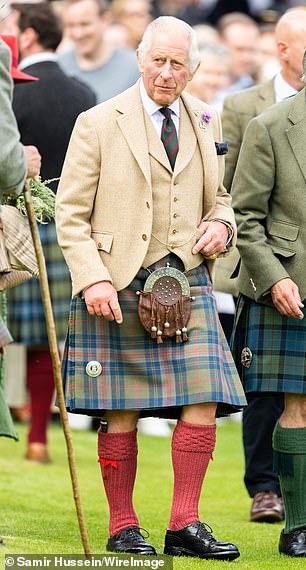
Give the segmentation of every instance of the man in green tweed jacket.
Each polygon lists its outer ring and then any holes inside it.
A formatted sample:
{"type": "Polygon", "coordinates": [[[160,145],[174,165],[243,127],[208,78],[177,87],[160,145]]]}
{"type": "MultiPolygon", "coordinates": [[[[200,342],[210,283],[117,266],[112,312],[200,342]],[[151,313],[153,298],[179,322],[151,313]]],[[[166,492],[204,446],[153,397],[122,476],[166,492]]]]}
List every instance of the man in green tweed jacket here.
{"type": "MultiPolygon", "coordinates": [[[[10,75],[10,50],[0,37],[0,116],[1,120],[0,139],[0,197],[4,194],[8,194],[16,196],[22,192],[26,176],[35,176],[39,173],[40,163],[40,157],[35,147],[23,147],[19,140],[20,138],[11,104],[12,89],[13,85],[10,75]]],[[[3,386],[3,375],[1,372],[0,385],[0,435],[11,437],[17,439],[17,435],[14,428],[7,406],[4,399],[3,386]]],[[[1,349],[12,340],[0,316],[0,341],[1,349]]]]}
{"type": "MultiPolygon", "coordinates": [[[[262,84],[232,95],[225,100],[222,117],[223,135],[229,146],[229,151],[225,161],[225,172],[224,183],[227,190],[231,190],[234,175],[244,133],[250,120],[274,104],[294,95],[305,86],[301,79],[302,71],[302,61],[305,47],[306,27],[306,10],[296,9],[285,13],[278,22],[275,29],[275,37],[281,68],[274,78],[262,84]]],[[[277,420],[283,409],[283,393],[274,393],[272,398],[262,393],[261,395],[247,394],[248,406],[244,409],[242,423],[245,460],[245,468],[244,481],[249,494],[253,499],[250,511],[250,520],[256,522],[278,522],[284,518],[284,510],[278,477],[273,470],[272,434],[277,420]]],[[[233,287],[237,296],[237,279],[229,279],[239,260],[238,256],[232,255],[227,258],[217,260],[215,286],[221,291],[231,291],[233,287]]]]}
{"type": "MultiPolygon", "coordinates": [[[[306,336],[305,306],[306,290],[306,210],[305,206],[306,174],[305,146],[306,142],[306,111],[305,88],[295,96],[273,106],[249,123],[242,145],[232,188],[233,203],[238,227],[238,248],[242,259],[239,277],[239,289],[242,294],[238,301],[234,328],[233,351],[247,393],[271,393],[280,392],[285,394],[285,408],[275,427],[273,435],[274,462],[276,471],[279,475],[285,510],[285,527],[281,533],[278,551],[292,557],[306,557],[306,391],[305,368],[306,336]]],[[[304,79],[306,68],[306,60],[304,56],[304,79]]]]}
{"type": "MultiPolygon", "coordinates": [[[[174,473],[174,490],[170,521],[165,540],[164,553],[231,560],[240,556],[237,547],[231,543],[217,541],[199,517],[198,503],[205,474],[215,443],[215,414],[233,411],[246,401],[217,317],[210,276],[216,257],[225,253],[235,235],[235,224],[230,197],[223,187],[224,157],[217,153],[216,144],[222,140],[219,117],[213,109],[182,91],[198,68],[199,58],[194,31],[185,23],[173,17],[161,17],[150,24],[137,51],[142,80],[120,95],[82,114],[77,121],[68,149],[57,196],[57,222],[59,241],[71,272],[73,289],[69,326],[63,362],[66,404],[70,411],[97,415],[105,418],[98,433],[98,452],[102,475],[110,510],[108,550],[144,554],[156,554],[155,549],[142,538],[132,499],[137,463],[137,422],[139,415],[179,418],[172,440],[172,457],[174,473]],[[173,336],[158,344],[141,325],[137,311],[137,290],[143,290],[145,281],[156,270],[166,268],[167,264],[185,273],[195,298],[187,328],[188,341],[176,342],[187,327],[175,327],[173,336]]],[[[152,321],[151,332],[161,341],[162,330],[170,324],[156,316],[159,331],[152,321]]]]}
{"type": "MultiPolygon", "coordinates": [[[[0,135],[0,198],[2,198],[3,194],[18,195],[22,192],[26,176],[35,176],[39,173],[40,163],[40,157],[37,150],[33,147],[28,147],[25,154],[24,148],[19,141],[19,135],[14,115],[11,107],[12,85],[12,80],[10,76],[10,67],[11,59],[9,49],[0,37],[0,120],[1,124],[0,135]]],[[[4,381],[3,368],[3,349],[12,339],[0,315],[0,431],[0,436],[4,436],[18,439],[4,396],[3,381],[4,381]]],[[[0,544],[4,543],[0,536],[0,544]]]]}

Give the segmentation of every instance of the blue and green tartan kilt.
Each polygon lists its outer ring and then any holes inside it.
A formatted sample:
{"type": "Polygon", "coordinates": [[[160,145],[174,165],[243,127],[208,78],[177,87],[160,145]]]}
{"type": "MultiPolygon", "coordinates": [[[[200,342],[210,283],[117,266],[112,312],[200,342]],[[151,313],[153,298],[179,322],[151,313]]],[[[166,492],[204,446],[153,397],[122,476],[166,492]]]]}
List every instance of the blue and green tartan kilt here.
{"type": "MultiPolygon", "coordinates": [[[[15,341],[29,345],[38,344],[48,344],[47,332],[39,279],[33,278],[23,284],[7,291],[8,305],[8,327],[15,341]]],[[[57,242],[55,223],[51,222],[45,225],[39,224],[39,232],[45,259],[57,335],[58,340],[64,340],[67,332],[67,326],[71,296],[71,281],[69,271],[57,242]]]]}
{"type": "MultiPolygon", "coordinates": [[[[218,415],[223,415],[237,411],[246,404],[243,389],[217,315],[216,305],[206,267],[202,265],[186,274],[191,287],[191,295],[195,297],[188,326],[188,342],[176,343],[176,338],[170,338],[159,344],[145,331],[140,322],[137,311],[138,299],[136,291],[142,289],[149,274],[147,270],[141,269],[129,287],[118,293],[124,321],[121,325],[88,314],[84,300],[80,298],[72,298],[68,333],[63,359],[63,374],[67,408],[72,412],[101,416],[104,410],[127,409],[142,410],[140,415],[179,418],[182,406],[204,402],[218,402],[218,415]],[[98,361],[102,366],[102,373],[97,378],[86,375],[86,365],[91,361],[98,361]]],[[[164,267],[169,260],[171,266],[183,270],[182,262],[175,255],[170,255],[151,266],[151,270],[164,267]]]]}
{"type": "MultiPolygon", "coordinates": [[[[246,392],[278,392],[283,393],[306,394],[306,319],[300,320],[283,316],[279,313],[275,307],[257,303],[244,296],[240,295],[237,304],[231,344],[234,359],[246,392]],[[249,348],[252,354],[250,367],[241,364],[241,355],[245,347],[249,348]]],[[[306,308],[302,311],[306,314],[306,308]]]]}

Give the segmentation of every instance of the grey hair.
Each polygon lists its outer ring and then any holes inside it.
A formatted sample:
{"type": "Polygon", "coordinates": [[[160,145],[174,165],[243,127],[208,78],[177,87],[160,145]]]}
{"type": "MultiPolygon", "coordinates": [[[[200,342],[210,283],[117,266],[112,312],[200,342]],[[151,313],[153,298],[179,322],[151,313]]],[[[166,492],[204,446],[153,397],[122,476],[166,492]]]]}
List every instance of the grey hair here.
{"type": "Polygon", "coordinates": [[[138,47],[138,53],[141,63],[143,63],[152,43],[152,38],[156,31],[160,29],[179,28],[182,33],[190,40],[189,61],[189,68],[191,72],[195,71],[200,61],[200,56],[198,46],[197,35],[190,25],[182,20],[171,16],[161,16],[152,21],[145,30],[143,37],[138,47]]]}
{"type": "Polygon", "coordinates": [[[305,83],[306,83],[306,50],[304,53],[302,62],[303,66],[303,73],[300,79],[305,83]]]}

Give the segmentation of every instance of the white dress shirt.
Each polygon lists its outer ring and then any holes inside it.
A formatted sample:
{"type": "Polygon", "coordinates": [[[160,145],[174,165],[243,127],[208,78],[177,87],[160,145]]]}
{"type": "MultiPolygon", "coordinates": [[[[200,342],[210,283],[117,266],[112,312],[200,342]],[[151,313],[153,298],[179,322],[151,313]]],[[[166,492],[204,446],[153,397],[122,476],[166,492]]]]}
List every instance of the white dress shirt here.
{"type": "Polygon", "coordinates": [[[58,57],[56,53],[45,51],[33,54],[22,59],[18,66],[19,69],[21,70],[31,65],[42,62],[49,61],[56,61],[57,63],[58,57]]]}
{"type": "MultiPolygon", "coordinates": [[[[162,107],[159,105],[149,97],[147,93],[144,85],[142,79],[140,79],[140,94],[143,106],[150,117],[160,139],[163,121],[165,117],[159,110],[162,107]]],[[[179,99],[177,99],[168,107],[172,112],[172,118],[176,128],[177,134],[179,137],[179,124],[180,112],[179,99]]]]}
{"type": "Polygon", "coordinates": [[[274,89],[276,102],[279,102],[296,94],[297,90],[287,83],[284,79],[281,72],[280,72],[275,76],[274,81],[274,89]]]}

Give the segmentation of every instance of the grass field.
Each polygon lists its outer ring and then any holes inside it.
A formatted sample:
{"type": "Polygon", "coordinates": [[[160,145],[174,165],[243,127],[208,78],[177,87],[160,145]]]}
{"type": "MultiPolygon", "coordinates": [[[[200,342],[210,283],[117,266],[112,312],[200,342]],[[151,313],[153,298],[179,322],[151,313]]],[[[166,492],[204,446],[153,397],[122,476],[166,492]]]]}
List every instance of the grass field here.
{"type": "MultiPolygon", "coordinates": [[[[83,553],[72,496],[63,435],[60,428],[55,425],[50,428],[50,447],[53,463],[47,466],[27,462],[24,458],[26,429],[22,426],[17,426],[21,441],[17,443],[0,437],[0,534],[5,538],[6,547],[0,547],[0,568],[4,568],[4,553],[45,554],[83,553]]],[[[226,422],[217,429],[217,446],[206,479],[206,484],[201,498],[200,511],[201,519],[209,524],[217,538],[234,542],[240,549],[241,557],[232,563],[185,558],[174,558],[174,570],[197,570],[201,568],[224,569],[230,565],[234,568],[256,570],[306,569],[306,558],[298,560],[279,555],[277,550],[278,538],[283,524],[249,523],[248,516],[250,501],[243,485],[243,459],[241,439],[241,426],[233,422],[226,422]]],[[[172,473],[170,455],[170,439],[139,435],[139,466],[135,492],[135,504],[141,526],[150,531],[150,541],[161,554],[164,534],[168,521],[172,490],[172,473]]],[[[96,450],[96,433],[87,431],[74,431],[73,436],[81,493],[92,553],[97,554],[105,552],[105,544],[107,539],[108,513],[104,492],[102,488],[96,450]]]]}

